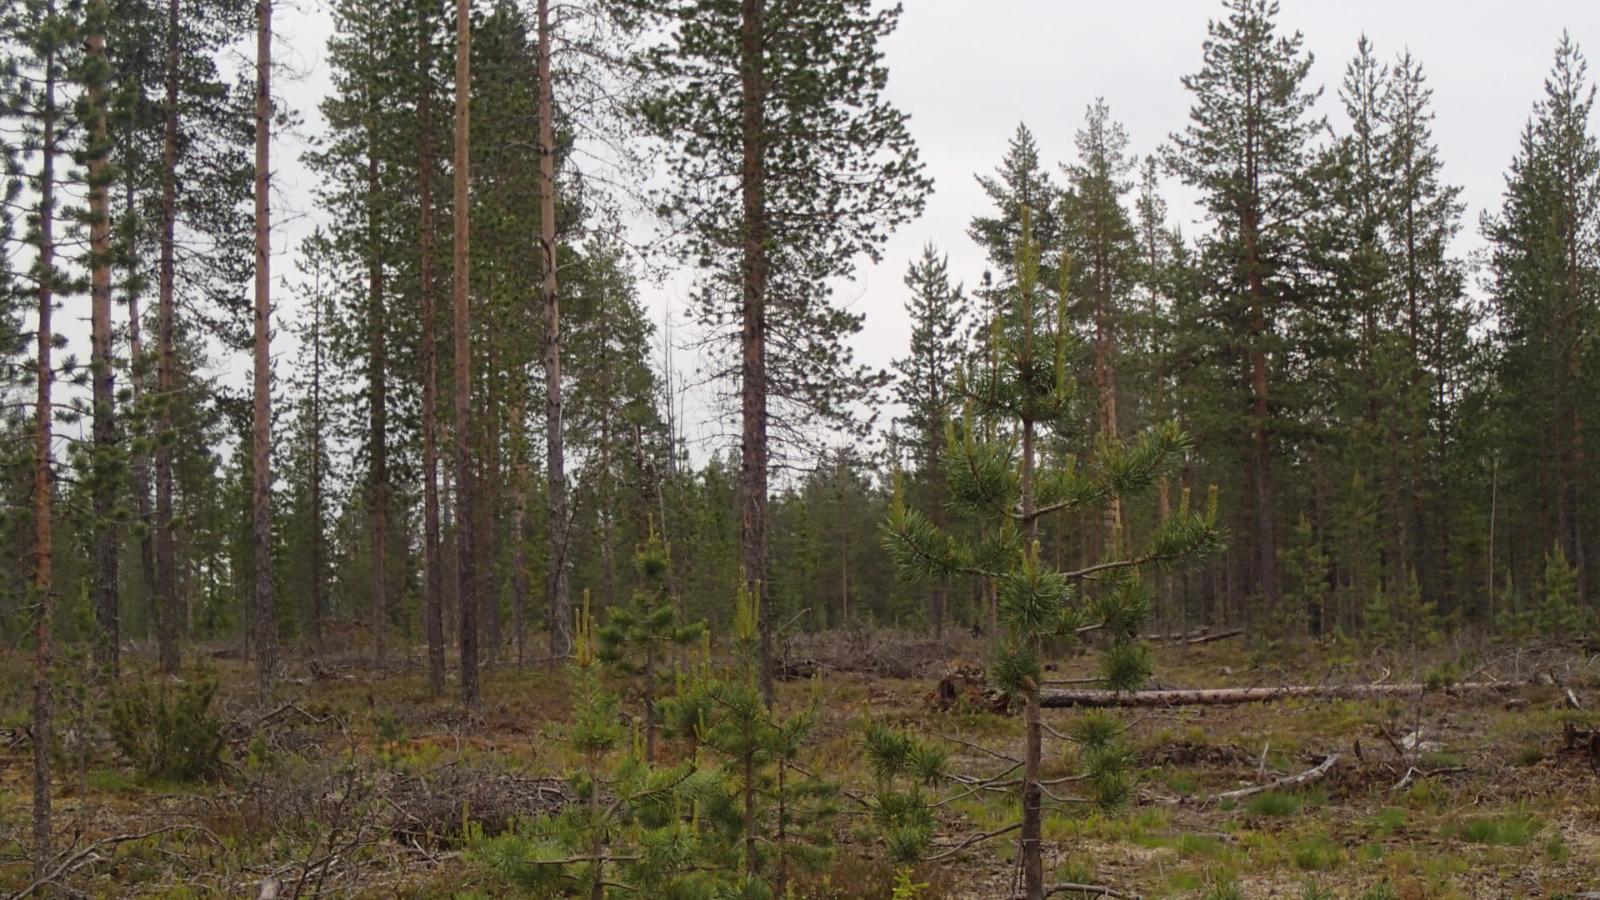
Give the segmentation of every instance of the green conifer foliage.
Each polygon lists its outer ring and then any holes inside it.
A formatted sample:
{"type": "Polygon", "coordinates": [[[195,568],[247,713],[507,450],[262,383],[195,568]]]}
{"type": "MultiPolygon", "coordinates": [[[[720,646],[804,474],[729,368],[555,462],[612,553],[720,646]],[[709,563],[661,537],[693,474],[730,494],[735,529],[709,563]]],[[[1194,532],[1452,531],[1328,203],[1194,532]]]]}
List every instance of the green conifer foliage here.
{"type": "MultiPolygon", "coordinates": [[[[1111,500],[1146,492],[1176,468],[1189,442],[1175,424],[1151,427],[1129,443],[1104,435],[1090,459],[1067,458],[1059,465],[1041,467],[1037,443],[1069,427],[1075,384],[1068,367],[1075,348],[1068,311],[1070,259],[1060,260],[1061,284],[1052,299],[1039,286],[1039,247],[1033,237],[1031,213],[1024,208],[1016,250],[1014,294],[992,319],[982,361],[958,380],[966,406],[962,420],[950,428],[946,451],[951,509],[975,521],[990,523],[979,541],[964,541],[909,507],[897,492],[886,527],[886,549],[907,572],[942,578],[966,573],[992,579],[997,586],[999,611],[1007,629],[995,662],[994,680],[1023,701],[1027,736],[1021,790],[1023,818],[1020,834],[1025,895],[1043,897],[1040,764],[1042,749],[1039,697],[1044,639],[1098,630],[1108,636],[1111,648],[1102,667],[1108,688],[1134,690],[1149,676],[1148,658],[1135,642],[1151,604],[1140,575],[1141,568],[1192,561],[1219,548],[1223,537],[1215,524],[1215,496],[1203,513],[1192,510],[1186,493],[1179,508],[1136,549],[1112,541],[1103,560],[1074,571],[1061,571],[1042,558],[1038,533],[1040,518],[1053,512],[1102,510],[1111,500]]],[[[1084,755],[1086,766],[1098,784],[1120,782],[1118,754],[1101,751],[1084,755]]]]}
{"type": "Polygon", "coordinates": [[[512,832],[492,838],[469,836],[469,853],[487,868],[534,896],[642,896],[686,898],[713,896],[727,879],[705,861],[707,850],[699,820],[697,798],[716,791],[716,778],[688,763],[656,769],[646,761],[622,721],[620,696],[606,688],[600,672],[601,644],[591,618],[587,591],[577,618],[572,672],[573,717],[560,735],[582,761],[570,778],[574,800],[558,813],[531,822],[512,832]]]}
{"type": "Polygon", "coordinates": [[[705,782],[701,811],[712,864],[742,873],[733,886],[734,896],[754,898],[784,895],[792,865],[815,869],[828,859],[837,788],[807,771],[799,761],[818,714],[815,700],[796,714],[785,716],[764,700],[760,685],[759,600],[741,588],[737,596],[733,636],[734,664],[726,673],[712,674],[708,657],[679,694],[661,705],[670,732],[694,738],[697,759],[707,755],[717,762],[718,782],[705,782]]]}
{"type": "Polygon", "coordinates": [[[648,538],[635,554],[635,566],[640,580],[630,606],[610,608],[607,623],[595,632],[597,658],[629,681],[631,691],[641,703],[645,733],[645,762],[653,762],[657,759],[658,728],[657,699],[664,674],[662,667],[670,650],[696,641],[707,630],[704,622],[684,624],[670,597],[667,579],[670,566],[670,550],[652,528],[648,538]]]}

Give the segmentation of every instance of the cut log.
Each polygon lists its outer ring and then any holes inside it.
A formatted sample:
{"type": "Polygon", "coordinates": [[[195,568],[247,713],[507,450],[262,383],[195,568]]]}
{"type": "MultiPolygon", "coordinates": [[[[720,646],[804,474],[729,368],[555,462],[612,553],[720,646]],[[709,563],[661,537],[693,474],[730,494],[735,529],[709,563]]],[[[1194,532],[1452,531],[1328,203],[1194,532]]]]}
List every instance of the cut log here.
{"type": "Polygon", "coordinates": [[[1340,759],[1339,754],[1335,753],[1328,756],[1316,766],[1297,774],[1283,777],[1258,785],[1220,793],[1206,799],[1205,803],[1219,803],[1225,801],[1235,801],[1271,790],[1299,787],[1320,780],[1336,767],[1340,759]]]}
{"type": "MultiPolygon", "coordinates": [[[[1041,692],[1040,703],[1045,708],[1093,707],[1098,708],[1164,707],[1202,705],[1237,705],[1261,702],[1273,702],[1297,698],[1340,699],[1398,696],[1420,696],[1427,688],[1421,683],[1397,684],[1299,685],[1268,687],[1157,690],[1124,692],[1104,690],[1047,690],[1041,692]]],[[[1516,689],[1518,685],[1506,682],[1475,682],[1452,685],[1437,691],[1447,695],[1483,692],[1503,692],[1516,689]]]]}

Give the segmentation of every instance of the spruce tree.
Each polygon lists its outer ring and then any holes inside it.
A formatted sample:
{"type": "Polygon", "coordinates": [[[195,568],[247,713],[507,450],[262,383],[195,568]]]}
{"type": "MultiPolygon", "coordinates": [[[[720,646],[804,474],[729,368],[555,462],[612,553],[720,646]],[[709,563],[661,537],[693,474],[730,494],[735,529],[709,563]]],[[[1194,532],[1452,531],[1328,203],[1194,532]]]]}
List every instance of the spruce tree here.
{"type": "Polygon", "coordinates": [[[1525,523],[1539,538],[1530,555],[1559,542],[1568,561],[1579,570],[1578,595],[1586,599],[1590,575],[1586,561],[1584,491],[1592,478],[1585,463],[1584,422],[1594,420],[1590,336],[1596,327],[1600,288],[1600,253],[1591,237],[1600,226],[1600,149],[1591,122],[1595,96],[1583,54],[1566,34],[1556,49],[1554,66],[1526,128],[1511,167],[1500,212],[1484,220],[1483,230],[1490,244],[1490,295],[1496,321],[1494,374],[1500,389],[1499,408],[1510,448],[1504,472],[1530,504],[1525,523]]]}
{"type": "Polygon", "coordinates": [[[657,702],[665,673],[666,651],[696,641],[705,632],[704,623],[683,623],[671,601],[667,581],[670,565],[670,549],[652,530],[648,538],[637,550],[634,561],[640,585],[634,591],[632,605],[609,608],[607,623],[595,631],[595,652],[600,661],[631,681],[642,708],[645,734],[644,761],[650,764],[656,763],[659,726],[657,702]]]}
{"type": "Polygon", "coordinates": [[[1020,123],[1008,142],[1006,154],[992,176],[976,175],[977,182],[994,207],[990,214],[974,216],[968,226],[967,235],[984,250],[990,264],[1001,273],[1001,287],[1008,287],[1014,278],[1014,249],[1020,233],[1023,210],[1029,210],[1034,238],[1041,248],[1041,277],[1052,283],[1054,279],[1054,265],[1061,251],[1063,223],[1060,205],[1061,190],[1041,161],[1036,139],[1024,123],[1020,123]]]}
{"type": "MultiPolygon", "coordinates": [[[[951,286],[947,256],[939,254],[931,243],[924,246],[922,256],[908,265],[903,281],[911,295],[904,304],[912,326],[908,355],[896,361],[896,395],[906,411],[897,421],[906,447],[915,465],[919,504],[930,510],[935,524],[944,526],[944,496],[943,447],[946,431],[958,407],[954,392],[956,370],[963,358],[962,326],[966,317],[967,302],[962,285],[951,286]]],[[[948,585],[934,585],[929,593],[927,614],[936,640],[942,640],[949,593],[948,585]]]]}

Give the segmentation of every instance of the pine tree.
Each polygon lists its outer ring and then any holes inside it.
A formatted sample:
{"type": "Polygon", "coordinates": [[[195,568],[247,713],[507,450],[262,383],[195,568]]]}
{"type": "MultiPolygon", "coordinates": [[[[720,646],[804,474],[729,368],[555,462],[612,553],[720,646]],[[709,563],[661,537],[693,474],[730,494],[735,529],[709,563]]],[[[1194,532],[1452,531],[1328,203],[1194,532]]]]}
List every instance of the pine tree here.
{"type": "Polygon", "coordinates": [[[253,604],[256,627],[258,695],[263,706],[269,701],[276,677],[278,636],[273,561],[271,437],[271,327],[270,152],[272,113],[271,83],[272,51],[272,0],[257,0],[256,89],[256,143],[255,220],[256,248],[252,453],[253,469],[252,518],[254,537],[255,573],[253,604]]]}
{"type": "Polygon", "coordinates": [[[453,295],[454,471],[457,496],[455,509],[457,593],[460,621],[459,637],[460,677],[463,704],[470,708],[481,703],[478,673],[479,664],[478,603],[474,551],[474,507],[477,491],[473,468],[471,386],[471,301],[469,293],[470,227],[470,136],[472,19],[469,0],[456,0],[454,134],[453,295]]]}
{"type": "MultiPolygon", "coordinates": [[[[767,505],[772,432],[787,440],[821,424],[848,424],[853,403],[874,391],[887,377],[854,364],[845,339],[860,329],[861,317],[831,304],[827,282],[851,274],[860,256],[875,258],[890,229],[919,213],[931,185],[923,175],[904,115],[882,97],[887,77],[880,44],[896,25],[899,8],[876,10],[865,0],[780,4],[757,0],[637,0],[636,7],[656,17],[671,39],[649,55],[659,90],[644,105],[647,128],[674,147],[671,163],[678,189],[663,206],[670,219],[686,226],[687,250],[709,272],[696,297],[697,313],[718,346],[738,348],[736,356],[717,360],[713,374],[738,379],[741,400],[741,565],[751,592],[765,596],[769,582],[767,505]]],[[[771,622],[762,620],[762,686],[771,697],[771,622]]]]}
{"type": "MultiPolygon", "coordinates": [[[[1063,244],[1076,266],[1073,280],[1076,290],[1074,318],[1085,322],[1092,339],[1095,427],[1098,440],[1113,445],[1121,443],[1123,418],[1118,413],[1117,355],[1122,333],[1127,330],[1127,308],[1135,274],[1136,250],[1133,225],[1122,203],[1132,184],[1127,179],[1134,163],[1127,155],[1127,134],[1120,124],[1110,119],[1110,111],[1102,98],[1089,106],[1083,126],[1076,135],[1078,163],[1067,167],[1068,184],[1063,207],[1063,244]]],[[[1104,512],[1102,543],[1110,549],[1124,537],[1124,514],[1120,498],[1111,498],[1104,512]]]]}
{"type": "MultiPolygon", "coordinates": [[[[1176,565],[1217,549],[1214,500],[1203,514],[1190,511],[1187,503],[1139,548],[1117,547],[1099,562],[1075,571],[1058,571],[1041,556],[1040,519],[1054,512],[1103,508],[1110,498],[1145,491],[1175,467],[1188,441],[1175,425],[1155,426],[1126,447],[1102,443],[1092,458],[1051,469],[1040,467],[1039,444],[1071,408],[1075,383],[1068,375],[1068,359],[1074,347],[1068,311],[1067,258],[1057,267],[1063,277],[1051,311],[1047,293],[1039,288],[1039,246],[1032,241],[1030,214],[1024,209],[1015,260],[1015,293],[991,325],[985,366],[966,373],[961,383],[966,405],[962,421],[951,430],[946,452],[952,505],[975,519],[997,522],[980,542],[961,541],[906,505],[900,491],[891,506],[884,539],[891,556],[906,571],[936,577],[969,574],[993,579],[1009,632],[995,665],[998,682],[1023,701],[1025,733],[1020,840],[1024,894],[1032,900],[1043,897],[1040,685],[1043,642],[1047,636],[1102,629],[1113,638],[1103,666],[1106,684],[1116,690],[1134,689],[1148,677],[1148,654],[1136,640],[1150,604],[1137,570],[1148,565],[1176,565]],[[978,421],[1003,421],[1006,433],[999,436],[978,421]],[[1097,587],[1091,595],[1083,592],[1086,583],[1097,587]]],[[[1108,786],[1124,780],[1108,772],[1108,786]]]]}
{"type": "Polygon", "coordinates": [[[1201,70],[1182,81],[1193,97],[1189,126],[1174,136],[1166,164],[1199,193],[1216,230],[1205,244],[1206,262],[1216,293],[1208,299],[1209,314],[1223,323],[1226,350],[1249,375],[1246,391],[1250,413],[1232,429],[1248,435],[1248,480],[1255,490],[1252,528],[1257,585],[1271,607],[1279,603],[1277,559],[1274,432],[1285,412],[1285,398],[1269,393],[1294,299],[1292,277],[1299,232],[1310,200],[1304,184],[1311,138],[1323,126],[1309,113],[1318,93],[1304,86],[1312,61],[1298,33],[1284,37],[1276,31],[1277,0],[1224,0],[1225,19],[1210,21],[1201,70]],[[1230,335],[1245,334],[1241,347],[1230,335]]]}
{"type": "Polygon", "coordinates": [[[1441,481],[1454,409],[1452,399],[1469,359],[1472,316],[1463,301],[1465,276],[1461,262],[1450,256],[1450,244],[1458,231],[1462,209],[1460,188],[1441,181],[1442,162],[1432,136],[1431,92],[1420,64],[1406,51],[1395,61],[1382,118],[1387,128],[1384,168],[1390,174],[1392,190],[1387,206],[1386,236],[1403,310],[1408,383],[1405,432],[1415,564],[1424,593],[1441,594],[1451,585],[1444,533],[1448,530],[1447,501],[1441,481]]]}
{"type": "Polygon", "coordinates": [[[426,0],[419,0],[415,19],[416,41],[415,68],[412,81],[415,94],[418,258],[417,262],[421,352],[420,425],[422,449],[424,628],[428,650],[430,691],[437,698],[445,692],[444,587],[438,488],[438,404],[435,221],[433,193],[436,176],[434,106],[437,90],[434,52],[441,18],[439,6],[426,0]]]}
{"type": "Polygon", "coordinates": [[[76,126],[71,107],[64,103],[65,85],[76,64],[81,9],[74,3],[60,9],[56,0],[37,0],[8,7],[0,18],[0,32],[18,55],[4,76],[4,112],[19,132],[28,157],[8,159],[9,196],[17,196],[25,184],[34,203],[25,239],[34,252],[28,288],[36,305],[31,490],[31,577],[27,596],[32,612],[34,670],[30,730],[32,753],[32,844],[30,852],[35,880],[44,880],[54,867],[51,762],[55,750],[52,678],[57,546],[53,532],[54,386],[57,375],[53,355],[59,341],[52,324],[56,305],[71,286],[58,259],[57,202],[63,179],[57,170],[76,126]]]}
{"type": "Polygon", "coordinates": [[[765,699],[761,687],[761,648],[759,600],[739,585],[732,634],[735,664],[726,673],[711,673],[708,658],[677,695],[661,704],[668,732],[693,739],[696,746],[721,760],[720,790],[707,797],[702,815],[722,839],[711,843],[714,861],[727,869],[743,872],[737,883],[744,896],[784,896],[791,862],[814,868],[827,858],[831,832],[827,826],[836,811],[833,786],[798,767],[799,757],[817,720],[817,699],[795,715],[784,716],[765,699]]]}

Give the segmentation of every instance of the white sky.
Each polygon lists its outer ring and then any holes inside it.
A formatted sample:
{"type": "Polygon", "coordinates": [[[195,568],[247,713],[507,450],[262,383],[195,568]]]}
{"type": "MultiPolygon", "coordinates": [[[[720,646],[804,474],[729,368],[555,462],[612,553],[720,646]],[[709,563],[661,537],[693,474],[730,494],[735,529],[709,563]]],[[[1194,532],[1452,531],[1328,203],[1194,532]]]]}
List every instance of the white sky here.
{"type": "MultiPolygon", "coordinates": [[[[881,264],[864,266],[853,283],[841,286],[836,297],[868,317],[855,345],[861,362],[884,368],[904,350],[909,334],[901,278],[906,265],[930,239],[950,256],[952,276],[974,285],[984,269],[984,256],[966,236],[967,222],[988,205],[972,176],[993,170],[1019,121],[1032,128],[1046,161],[1067,161],[1087,103],[1102,95],[1130,134],[1132,153],[1147,154],[1186,123],[1190,98],[1178,79],[1198,69],[1207,21],[1221,13],[1221,3],[1197,0],[905,0],[901,26],[886,44],[890,100],[910,114],[910,126],[935,187],[924,215],[891,238],[881,264]]],[[[1361,33],[1369,35],[1379,59],[1390,59],[1407,47],[1422,64],[1434,91],[1435,135],[1445,161],[1444,178],[1463,187],[1467,210],[1459,249],[1465,253],[1479,246],[1477,224],[1480,211],[1497,207],[1506,169],[1564,27],[1596,59],[1600,59],[1600,3],[1595,0],[1338,0],[1283,0],[1280,26],[1302,31],[1315,61],[1309,81],[1325,88],[1320,107],[1337,129],[1343,125],[1335,90],[1361,33]]],[[[331,25],[320,0],[299,0],[300,8],[281,7],[279,53],[304,76],[279,88],[282,96],[305,115],[307,132],[318,128],[316,104],[328,86],[323,50],[331,25]]],[[[311,175],[298,165],[299,142],[286,136],[274,150],[281,194],[275,272],[287,276],[294,272],[290,251],[318,218],[310,203],[311,175]]],[[[663,285],[644,285],[645,300],[660,314],[670,307],[681,322],[689,276],[682,273],[663,285]]],[[[707,405],[689,398],[688,436],[738,433],[731,424],[721,424],[707,405]]],[[[1173,216],[1190,236],[1201,230],[1191,196],[1171,182],[1165,188],[1173,216]]],[[[283,296],[278,357],[291,353],[286,319],[296,313],[293,297],[283,296]]],[[[692,368],[690,354],[679,353],[677,365],[692,368]]]]}

